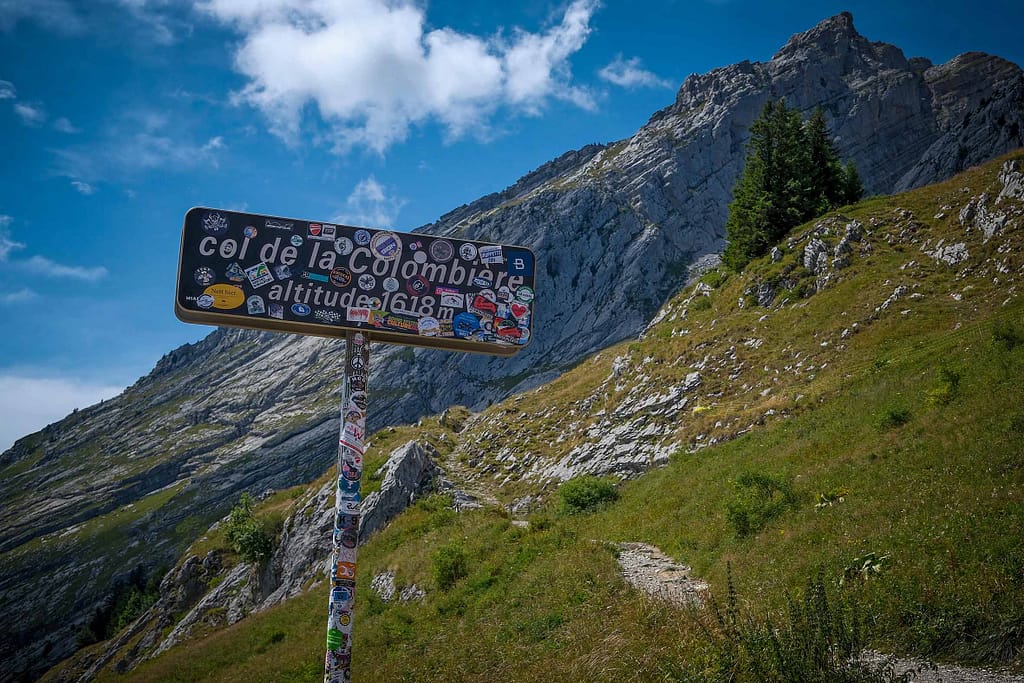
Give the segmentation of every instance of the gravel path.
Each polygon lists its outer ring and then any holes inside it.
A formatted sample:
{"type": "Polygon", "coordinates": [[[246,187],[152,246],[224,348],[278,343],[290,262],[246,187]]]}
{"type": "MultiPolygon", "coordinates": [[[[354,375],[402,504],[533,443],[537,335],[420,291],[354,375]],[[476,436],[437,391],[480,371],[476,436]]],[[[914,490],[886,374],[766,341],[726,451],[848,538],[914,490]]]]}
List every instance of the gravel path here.
{"type": "MultiPolygon", "coordinates": [[[[1024,683],[1024,676],[994,671],[989,669],[945,664],[936,664],[909,658],[895,658],[895,673],[900,674],[913,671],[918,672],[910,679],[916,683],[1024,683]]],[[[862,658],[868,662],[881,662],[886,659],[886,655],[873,651],[866,651],[862,658]]]]}
{"type": "Polygon", "coordinates": [[[677,563],[653,546],[640,543],[620,543],[618,560],[626,581],[639,590],[677,604],[688,604],[699,603],[704,592],[708,590],[708,583],[691,577],[691,568],[677,563]]]}
{"type": "MultiPolygon", "coordinates": [[[[648,594],[681,605],[699,603],[708,588],[708,583],[692,577],[690,567],[679,564],[653,546],[641,543],[620,543],[618,560],[625,580],[635,588],[648,594]]],[[[909,658],[896,658],[894,662],[895,673],[901,674],[913,671],[918,672],[910,679],[916,683],[1024,683],[1024,676],[994,671],[988,669],[944,664],[935,664],[909,658]]],[[[873,651],[866,651],[863,656],[865,661],[882,663],[887,655],[873,651]]]]}

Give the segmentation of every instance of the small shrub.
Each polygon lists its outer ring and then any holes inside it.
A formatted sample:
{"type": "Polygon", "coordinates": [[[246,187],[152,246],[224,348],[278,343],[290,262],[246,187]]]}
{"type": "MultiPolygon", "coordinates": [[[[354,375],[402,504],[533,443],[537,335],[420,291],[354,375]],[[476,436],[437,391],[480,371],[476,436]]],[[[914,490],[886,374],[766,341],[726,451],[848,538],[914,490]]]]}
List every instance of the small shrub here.
{"type": "Polygon", "coordinates": [[[1009,417],[1006,428],[1007,432],[1018,434],[1024,434],[1024,414],[1017,414],[1009,417]]]}
{"type": "Polygon", "coordinates": [[[787,597],[788,610],[780,616],[768,614],[758,619],[741,608],[730,573],[728,577],[729,592],[724,610],[712,596],[702,618],[701,629],[708,636],[710,657],[716,680],[745,681],[790,681],[832,683],[907,682],[913,673],[896,675],[890,661],[872,662],[861,656],[868,642],[869,623],[852,594],[831,597],[822,576],[808,582],[803,594],[787,597]]]}
{"type": "Polygon", "coordinates": [[[998,321],[993,325],[992,338],[993,346],[1008,352],[1014,350],[1016,347],[1024,345],[1024,334],[1013,324],[1008,321],[998,321]]]}
{"type": "Polygon", "coordinates": [[[433,574],[436,585],[441,591],[447,591],[455,585],[458,581],[466,576],[468,572],[467,557],[462,545],[456,542],[452,542],[439,548],[433,555],[433,574]]]}
{"type": "Polygon", "coordinates": [[[232,548],[245,561],[251,563],[257,563],[269,556],[273,549],[273,541],[265,522],[257,518],[253,511],[254,500],[248,492],[243,492],[237,505],[231,511],[225,529],[225,537],[232,548]]]}
{"type": "Polygon", "coordinates": [[[699,280],[714,289],[717,289],[723,285],[728,279],[728,274],[721,270],[713,270],[704,274],[699,280]]]}
{"type": "Polygon", "coordinates": [[[936,405],[947,405],[955,399],[959,392],[959,388],[961,377],[959,373],[951,369],[943,367],[938,370],[939,380],[939,385],[936,387],[926,392],[926,400],[929,404],[936,405]]]}
{"type": "Polygon", "coordinates": [[[882,430],[892,429],[903,425],[909,422],[911,418],[911,414],[908,409],[901,407],[891,407],[885,409],[879,421],[879,428],[882,430]]]}
{"type": "Polygon", "coordinates": [[[744,473],[734,483],[736,491],[732,499],[727,502],[726,516],[736,535],[742,538],[756,534],[772,520],[788,509],[797,507],[798,500],[790,482],[780,477],[758,473],[744,473]]]}
{"type": "Polygon", "coordinates": [[[609,480],[587,475],[571,479],[562,484],[558,491],[560,501],[559,510],[565,514],[576,514],[594,511],[617,500],[619,495],[614,483],[609,480]]]}
{"type": "Polygon", "coordinates": [[[690,304],[690,309],[695,312],[709,310],[712,306],[710,297],[706,296],[698,296],[692,300],[690,304]]]}
{"type": "Polygon", "coordinates": [[[553,524],[553,520],[551,516],[545,512],[536,512],[529,515],[527,518],[529,525],[529,530],[534,531],[543,531],[549,529],[553,524]]]}

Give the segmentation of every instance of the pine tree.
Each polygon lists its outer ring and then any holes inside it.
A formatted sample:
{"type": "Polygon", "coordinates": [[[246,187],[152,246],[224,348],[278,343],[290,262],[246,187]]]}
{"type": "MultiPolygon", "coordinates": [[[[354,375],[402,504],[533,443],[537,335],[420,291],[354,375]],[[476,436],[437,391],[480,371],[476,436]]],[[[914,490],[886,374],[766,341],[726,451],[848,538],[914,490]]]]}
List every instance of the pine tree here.
{"type": "Polygon", "coordinates": [[[821,106],[814,109],[804,126],[810,166],[808,170],[809,187],[807,211],[812,217],[824,213],[838,205],[845,204],[844,172],[830,134],[821,106]]]}
{"type": "Polygon", "coordinates": [[[862,182],[856,167],[852,161],[847,161],[842,176],[842,204],[851,204],[860,200],[864,193],[862,182]]]}
{"type": "Polygon", "coordinates": [[[788,108],[783,100],[767,102],[760,116],[751,126],[744,169],[734,188],[726,227],[728,243],[722,257],[725,266],[739,271],[752,259],[763,254],[797,225],[839,206],[859,200],[863,193],[860,177],[852,163],[841,164],[821,108],[816,108],[805,123],[797,110],[788,108]]]}
{"type": "Polygon", "coordinates": [[[759,118],[752,124],[745,167],[734,189],[726,229],[729,242],[723,254],[723,262],[732,269],[739,270],[753,258],[763,253],[805,215],[809,160],[799,113],[787,107],[783,100],[767,102],[759,118]]]}

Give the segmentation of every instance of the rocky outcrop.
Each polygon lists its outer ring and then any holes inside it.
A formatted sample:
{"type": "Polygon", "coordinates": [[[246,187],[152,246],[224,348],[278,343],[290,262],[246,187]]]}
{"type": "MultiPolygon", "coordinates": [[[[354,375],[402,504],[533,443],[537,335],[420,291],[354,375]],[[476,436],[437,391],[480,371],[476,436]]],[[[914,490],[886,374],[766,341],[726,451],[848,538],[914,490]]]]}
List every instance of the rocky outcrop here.
{"type": "MultiPolygon", "coordinates": [[[[271,557],[259,566],[248,563],[225,564],[222,550],[209,551],[202,559],[196,555],[188,556],[177,569],[167,574],[161,583],[159,600],[87,664],[81,666],[84,675],[66,680],[90,681],[103,668],[112,663],[114,670],[123,672],[191,637],[200,629],[229,625],[321,584],[330,575],[331,535],[334,523],[335,492],[333,478],[312,493],[285,521],[271,557]]],[[[410,441],[393,451],[375,476],[382,478],[381,488],[363,500],[360,533],[360,545],[417,499],[445,481],[433,459],[437,454],[431,445],[410,441]]],[[[396,597],[403,601],[423,598],[422,590],[412,585],[396,590],[392,574],[389,581],[375,578],[375,588],[386,601],[396,597]]]]}
{"type": "MultiPolygon", "coordinates": [[[[725,216],[732,186],[741,169],[749,127],[769,99],[782,97],[801,110],[823,106],[843,157],[854,160],[869,192],[885,192],[922,185],[1024,144],[1024,77],[1017,66],[993,56],[969,52],[939,67],[859,35],[845,12],[793,37],[768,63],[744,62],[686,78],[675,99],[629,139],[566,153],[504,190],[459,208],[420,230],[531,246],[538,254],[534,340],[512,360],[377,345],[372,360],[369,431],[462,404],[474,409],[550,379],[598,348],[641,332],[666,299],[723,246],[725,216]]],[[[149,375],[118,397],[78,413],[20,441],[0,457],[5,473],[0,482],[0,608],[8,617],[0,637],[0,676],[35,671],[75,650],[75,633],[131,570],[172,562],[197,532],[224,514],[241,491],[283,487],[312,479],[333,462],[338,427],[336,398],[342,346],[334,341],[220,329],[201,342],[170,352],[149,375]]],[[[659,462],[665,449],[641,451],[644,462],[659,462]]],[[[621,452],[623,467],[636,458],[621,452]]],[[[649,428],[633,423],[628,433],[649,428]]]]}
{"type": "Polygon", "coordinates": [[[364,540],[381,529],[426,491],[430,490],[432,484],[441,471],[435,464],[436,452],[430,444],[422,445],[413,440],[392,453],[384,465],[374,475],[382,478],[380,489],[370,494],[364,502],[359,528],[360,538],[364,540]]]}

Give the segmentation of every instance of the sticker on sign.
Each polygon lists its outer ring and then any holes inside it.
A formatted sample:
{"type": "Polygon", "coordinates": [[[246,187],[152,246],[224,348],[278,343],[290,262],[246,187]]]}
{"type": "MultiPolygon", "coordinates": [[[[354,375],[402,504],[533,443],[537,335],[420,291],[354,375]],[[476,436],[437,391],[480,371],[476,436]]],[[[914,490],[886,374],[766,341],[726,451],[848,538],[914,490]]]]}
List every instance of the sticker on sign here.
{"type": "Polygon", "coordinates": [[[230,326],[341,338],[356,330],[367,332],[377,341],[452,350],[512,356],[531,340],[533,312],[537,304],[534,255],[529,248],[432,236],[206,208],[192,208],[185,216],[179,258],[175,311],[180,320],[191,323],[230,326]],[[254,303],[257,293],[266,306],[254,303]]]}

